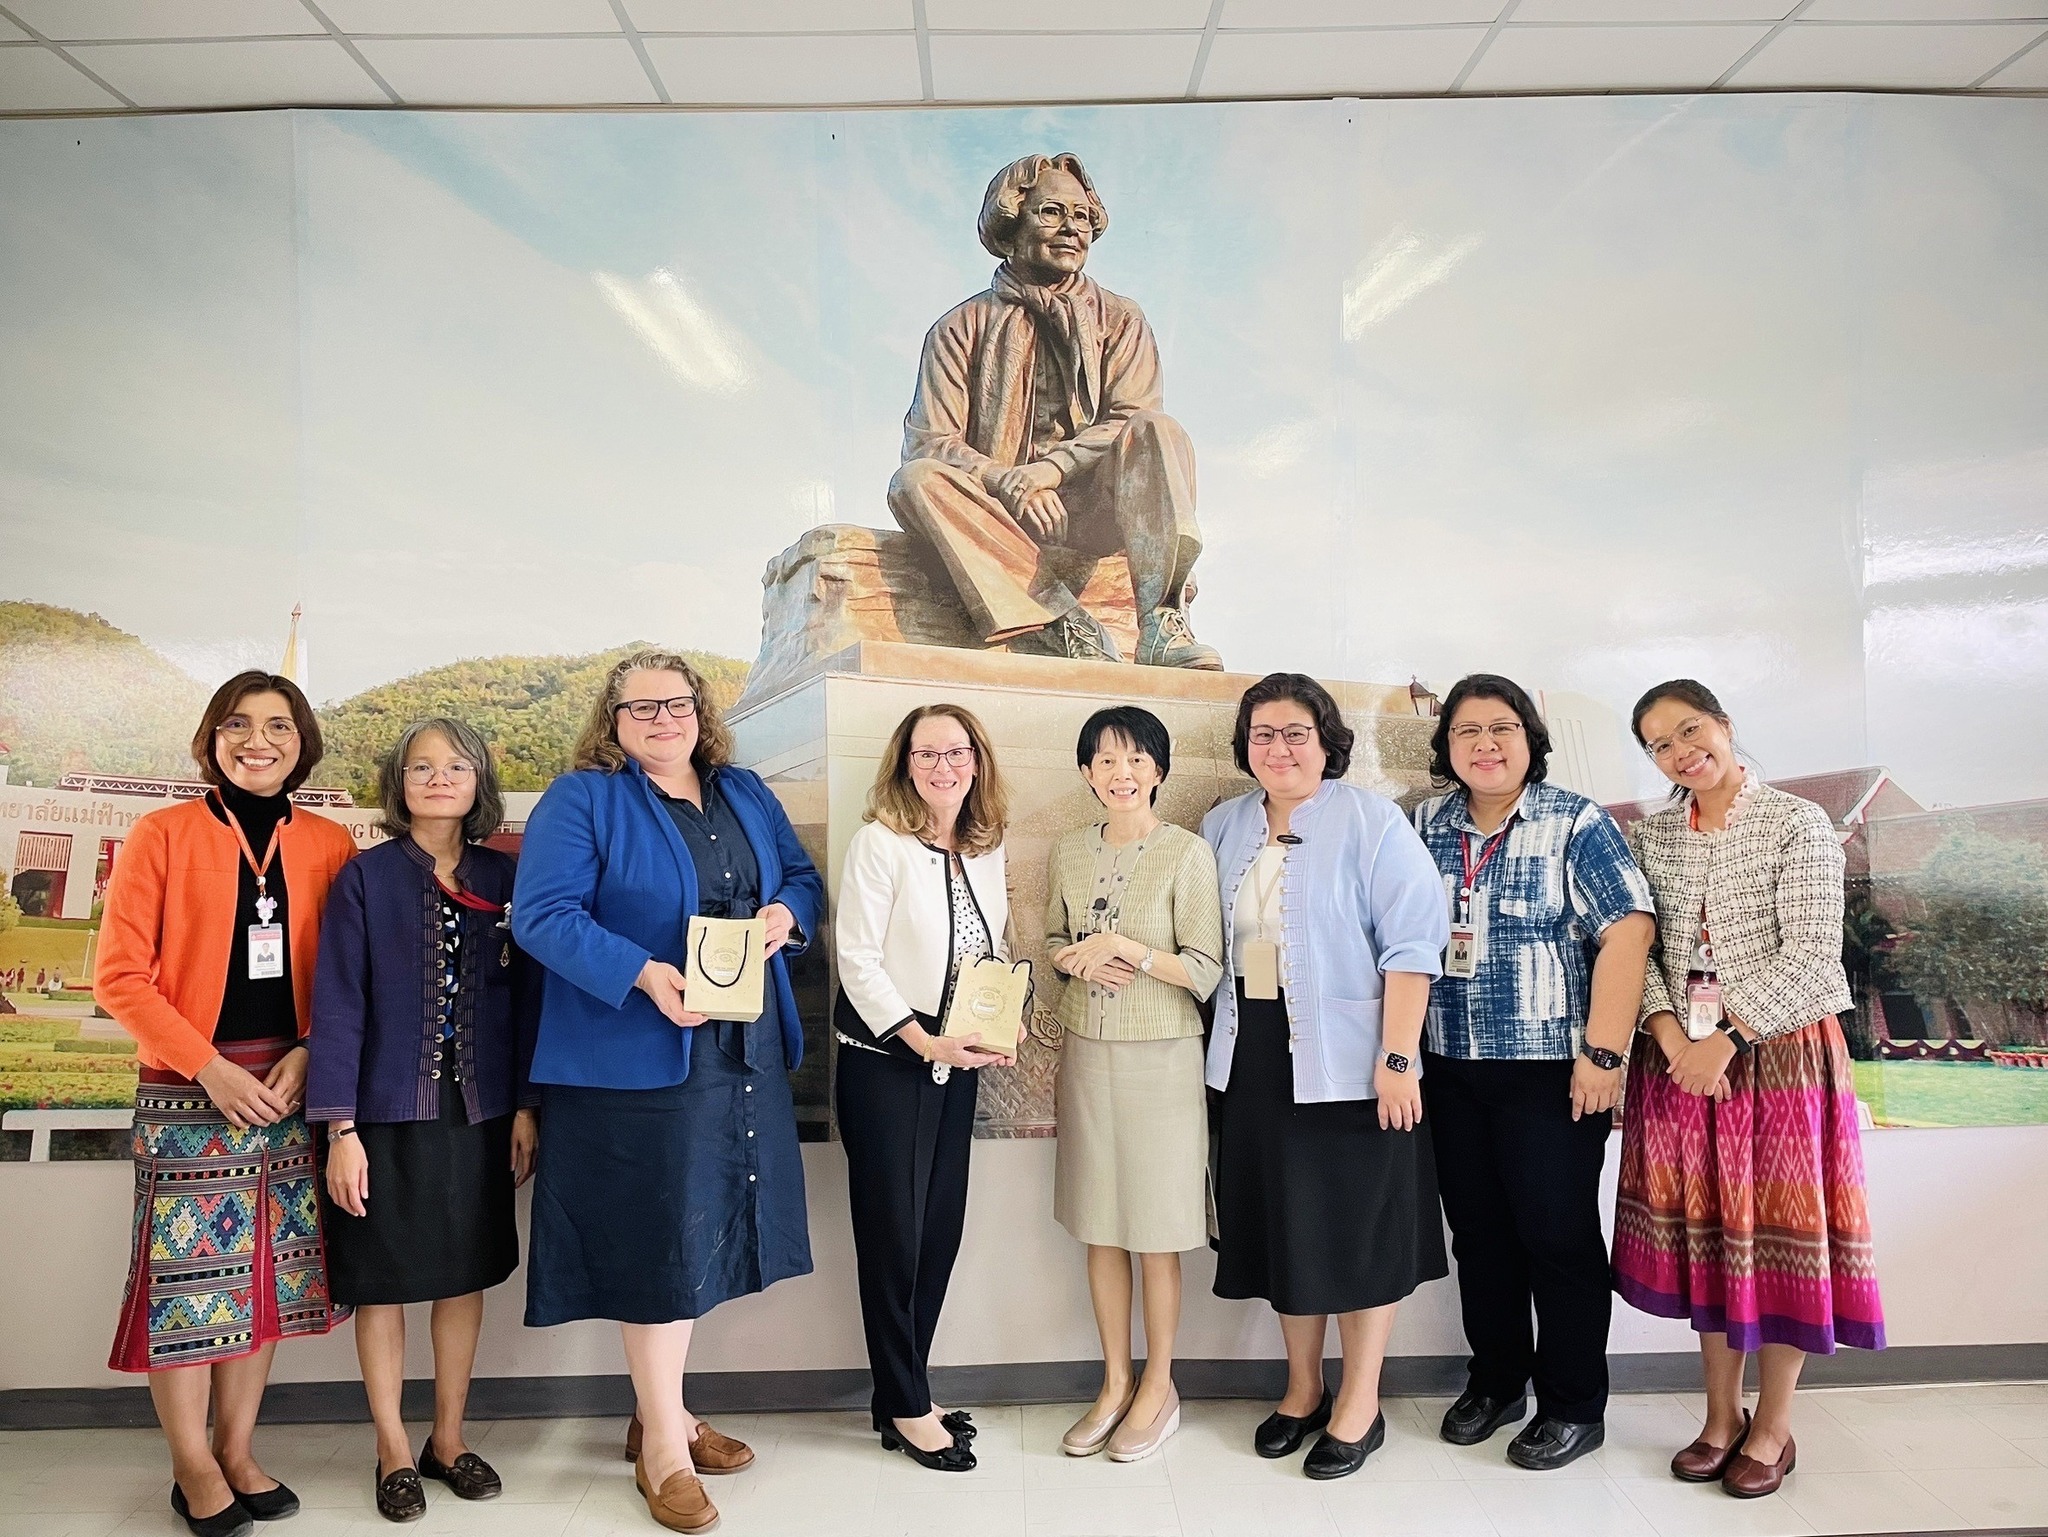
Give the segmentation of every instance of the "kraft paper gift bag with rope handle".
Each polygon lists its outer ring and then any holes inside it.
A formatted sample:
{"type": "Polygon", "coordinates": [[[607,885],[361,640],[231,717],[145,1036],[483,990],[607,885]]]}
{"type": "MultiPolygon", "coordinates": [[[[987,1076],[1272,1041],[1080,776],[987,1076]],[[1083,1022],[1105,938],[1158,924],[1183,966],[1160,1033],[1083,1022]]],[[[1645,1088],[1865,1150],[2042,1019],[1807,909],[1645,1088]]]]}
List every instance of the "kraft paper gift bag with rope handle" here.
{"type": "Polygon", "coordinates": [[[760,918],[741,920],[693,915],[689,921],[684,996],[684,1008],[712,1019],[747,1022],[757,1021],[764,1009],[766,922],[760,918]]]}
{"type": "Polygon", "coordinates": [[[1033,989],[1030,962],[1024,959],[1010,964],[997,959],[983,959],[960,970],[941,1033],[952,1038],[978,1034],[977,1048],[1010,1057],[1017,1051],[1033,989]]]}

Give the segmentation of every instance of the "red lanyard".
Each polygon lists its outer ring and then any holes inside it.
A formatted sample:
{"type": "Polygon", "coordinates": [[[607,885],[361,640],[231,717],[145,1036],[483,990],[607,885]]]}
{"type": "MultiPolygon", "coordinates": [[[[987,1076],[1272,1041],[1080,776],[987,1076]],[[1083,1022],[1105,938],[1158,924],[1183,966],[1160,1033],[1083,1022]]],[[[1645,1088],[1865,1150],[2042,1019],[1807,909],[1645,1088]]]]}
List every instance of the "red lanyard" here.
{"type": "Polygon", "coordinates": [[[505,910],[504,905],[492,903],[476,896],[466,890],[458,890],[439,880],[437,875],[436,883],[440,890],[458,905],[475,911],[484,912],[497,916],[502,916],[505,910]]]}
{"type": "Polygon", "coordinates": [[[282,817],[273,827],[263,860],[259,864],[244,830],[222,798],[219,803],[247,863],[256,878],[258,889],[257,907],[259,920],[267,924],[275,910],[275,902],[267,897],[267,872],[275,859],[279,845],[283,823],[282,817]]]}
{"type": "Polygon", "coordinates": [[[1510,817],[1509,822],[1501,827],[1483,846],[1476,865],[1472,859],[1469,835],[1461,832],[1460,847],[1464,871],[1460,892],[1461,912],[1468,913],[1476,879],[1502,844],[1511,828],[1514,818],[1510,817]]]}

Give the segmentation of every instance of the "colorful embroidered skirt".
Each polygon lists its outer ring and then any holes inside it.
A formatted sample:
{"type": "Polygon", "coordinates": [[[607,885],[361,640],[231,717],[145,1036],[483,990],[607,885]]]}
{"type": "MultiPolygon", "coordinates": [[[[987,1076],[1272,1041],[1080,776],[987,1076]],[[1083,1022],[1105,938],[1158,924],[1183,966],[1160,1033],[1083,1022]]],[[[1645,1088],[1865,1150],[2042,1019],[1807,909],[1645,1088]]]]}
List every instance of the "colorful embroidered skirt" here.
{"type": "MultiPolygon", "coordinates": [[[[145,1371],[208,1363],[245,1355],[281,1338],[323,1334],[348,1315],[330,1303],[320,1222],[316,1154],[306,1121],[298,1112],[271,1126],[237,1130],[221,1115],[203,1088],[173,1072],[145,1067],[139,1076],[132,1144],[136,1191],[130,1270],[109,1367],[122,1371],[145,1371]]],[[[261,1078],[287,1049],[281,1041],[223,1043],[222,1055],[261,1078]]]]}
{"type": "Polygon", "coordinates": [[[1886,1342],[1873,1255],[1851,1065],[1839,1022],[1831,1016],[1787,1036],[1772,1039],[1730,1065],[1728,1101],[1688,1095],[1669,1080],[1665,1055],[1646,1032],[1637,1037],[1627,1085],[1614,1247],[1614,1288],[1632,1306],[1655,1315],[1689,1319],[1697,1332],[1724,1334],[1730,1347],[1750,1352],[1770,1343],[1828,1355],[1840,1344],[1878,1350],[1886,1342]]]}

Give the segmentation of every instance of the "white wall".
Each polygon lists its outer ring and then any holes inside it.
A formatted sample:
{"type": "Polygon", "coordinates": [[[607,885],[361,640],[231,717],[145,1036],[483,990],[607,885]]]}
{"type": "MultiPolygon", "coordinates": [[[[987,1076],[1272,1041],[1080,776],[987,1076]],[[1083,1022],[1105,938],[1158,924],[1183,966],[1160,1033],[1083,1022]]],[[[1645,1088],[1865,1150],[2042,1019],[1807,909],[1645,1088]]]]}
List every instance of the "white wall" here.
{"type": "MultiPolygon", "coordinates": [[[[1878,1255],[1891,1341],[1902,1346],[2048,1342],[2048,1229],[2040,1194],[2048,1185],[2048,1127],[1880,1132],[1865,1136],[1878,1255]]],[[[11,1262],[0,1269],[0,1389],[133,1384],[104,1366],[125,1274],[132,1178],[126,1163],[0,1166],[0,1229],[12,1242],[11,1262]]],[[[1052,1141],[978,1142],[968,1229],[935,1355],[940,1364],[1088,1359],[1097,1353],[1078,1248],[1050,1218],[1052,1141]]],[[[843,1156],[835,1144],[805,1148],[816,1273],[718,1309],[700,1329],[692,1367],[708,1371],[844,1368],[865,1365],[853,1279],[843,1156]]],[[[482,1377],[623,1372],[616,1329],[600,1322],[533,1331],[521,1327],[522,1285],[519,1277],[493,1293],[477,1372],[482,1377]]],[[[1278,1329],[1264,1305],[1222,1302],[1210,1295],[1211,1256],[1189,1256],[1182,1355],[1193,1359],[1278,1357],[1278,1329]]],[[[1446,1281],[1427,1288],[1404,1308],[1393,1344],[1396,1355],[1462,1354],[1454,1291],[1446,1281]]],[[[354,1378],[352,1333],[344,1329],[324,1339],[290,1345],[277,1358],[277,1381],[354,1378]]],[[[1688,1329],[1617,1307],[1612,1345],[1617,1352],[1690,1350],[1688,1329]]],[[[423,1329],[411,1339],[416,1376],[429,1370],[423,1329]]],[[[1610,1211],[1615,1156],[1609,1156],[1610,1211]]]]}

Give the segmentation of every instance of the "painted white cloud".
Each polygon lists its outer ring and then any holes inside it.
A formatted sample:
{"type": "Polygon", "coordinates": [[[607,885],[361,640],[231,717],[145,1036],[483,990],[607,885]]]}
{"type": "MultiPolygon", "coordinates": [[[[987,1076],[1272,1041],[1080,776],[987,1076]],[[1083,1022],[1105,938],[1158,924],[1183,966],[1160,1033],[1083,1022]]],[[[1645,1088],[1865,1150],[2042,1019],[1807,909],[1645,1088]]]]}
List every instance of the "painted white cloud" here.
{"type": "Polygon", "coordinates": [[[1472,232],[1445,243],[1398,225],[1360,264],[1345,289],[1343,299],[1343,335],[1347,341],[1357,341],[1375,325],[1451,275],[1452,271],[1483,243],[1484,236],[1472,232]]]}
{"type": "Polygon", "coordinates": [[[688,289],[672,270],[660,267],[638,281],[600,270],[592,277],[606,301],[683,385],[719,394],[737,395],[752,387],[753,378],[737,338],[688,289]]]}

